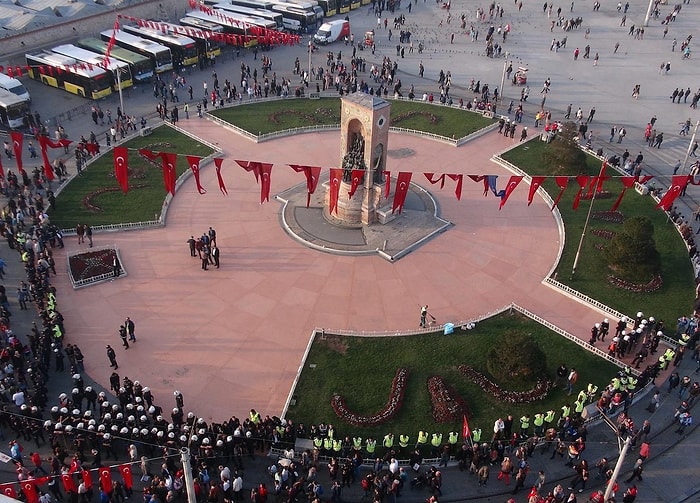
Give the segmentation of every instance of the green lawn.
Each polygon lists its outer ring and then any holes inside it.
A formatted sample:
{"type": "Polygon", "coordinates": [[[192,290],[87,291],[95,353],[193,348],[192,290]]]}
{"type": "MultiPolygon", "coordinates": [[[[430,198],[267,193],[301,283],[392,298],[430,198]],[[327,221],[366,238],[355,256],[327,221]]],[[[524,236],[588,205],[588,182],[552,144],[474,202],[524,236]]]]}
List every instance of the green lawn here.
{"type": "MultiPolygon", "coordinates": [[[[57,198],[56,209],[50,212],[51,221],[65,229],[73,228],[79,223],[86,223],[92,226],[153,220],[159,218],[161,209],[166,193],[161,169],[148,162],[138,154],[137,149],[146,148],[156,152],[164,151],[190,155],[208,156],[214,151],[192,138],[166,126],[162,126],[153,130],[151,135],[144,137],[137,136],[124,144],[129,150],[129,190],[126,195],[120,190],[111,190],[119,187],[114,174],[113,157],[111,151],[105,154],[83,171],[83,175],[75,178],[63,189],[57,198]],[[90,210],[83,204],[86,199],[102,211],[90,210]]],[[[177,173],[179,177],[188,167],[184,157],[178,157],[177,173]]]]}
{"type": "MultiPolygon", "coordinates": [[[[388,432],[409,434],[414,443],[418,429],[444,432],[461,430],[461,423],[435,424],[431,416],[430,398],[426,386],[427,379],[435,374],[441,376],[465,398],[472,414],[471,428],[481,428],[487,438],[497,416],[511,414],[518,419],[526,411],[532,414],[552,409],[558,410],[564,403],[573,401],[560,387],[552,390],[545,400],[526,405],[509,405],[484,394],[479,387],[462,376],[456,368],[461,364],[467,364],[486,374],[486,354],[500,335],[510,330],[521,330],[533,335],[546,355],[551,376],[562,362],[579,370],[579,386],[583,389],[590,381],[601,387],[607,384],[618,368],[521,315],[501,314],[481,323],[472,331],[457,330],[454,335],[444,337],[441,333],[400,337],[370,338],[328,336],[326,341],[317,336],[311,348],[294,394],[298,402],[289,408],[288,417],[305,424],[332,423],[340,435],[360,433],[364,437],[371,435],[382,437],[388,432]],[[332,393],[342,394],[352,412],[374,414],[384,407],[395,372],[400,367],[408,368],[409,374],[404,404],[392,422],[372,429],[364,429],[344,424],[335,414],[330,404],[332,393]]],[[[533,383],[522,383],[522,390],[531,388],[533,383]]]]}
{"type": "MultiPolygon", "coordinates": [[[[324,98],[319,100],[301,99],[291,99],[262,102],[211,111],[211,114],[256,135],[265,134],[282,130],[315,125],[331,125],[340,123],[340,98],[324,98]],[[251,107],[255,107],[255,113],[251,113],[251,107]]],[[[423,131],[455,139],[463,137],[490,125],[493,121],[479,114],[457,109],[418,102],[390,100],[391,106],[391,126],[423,131]]]]}
{"type": "MultiPolygon", "coordinates": [[[[558,280],[624,313],[632,315],[641,310],[648,316],[666,320],[668,326],[675,327],[675,319],[693,309],[694,289],[693,273],[684,242],[663,211],[656,209],[654,200],[648,196],[642,196],[632,189],[628,189],[618,210],[626,217],[639,216],[648,216],[654,225],[654,238],[662,259],[663,287],[655,293],[639,294],[613,287],[607,280],[609,270],[600,250],[596,249],[595,244],[606,245],[608,241],[591,233],[595,229],[604,229],[620,232],[622,224],[608,223],[592,218],[587,232],[574,279],[570,279],[572,267],[590,202],[582,199],[577,211],[571,209],[579,185],[572,179],[558,206],[565,222],[566,242],[562,258],[556,271],[558,280]]],[[[529,174],[538,175],[552,174],[542,160],[542,154],[547,147],[544,142],[531,141],[502,155],[504,159],[518,166],[529,174]]],[[[604,191],[610,191],[610,196],[594,200],[593,212],[610,210],[622,188],[621,181],[611,180],[604,184],[604,191]]],[[[600,168],[600,161],[588,156],[588,175],[598,175],[600,168]]],[[[554,199],[560,190],[554,182],[548,180],[543,186],[554,199]]],[[[608,175],[617,175],[616,171],[608,169],[608,175]]]]}

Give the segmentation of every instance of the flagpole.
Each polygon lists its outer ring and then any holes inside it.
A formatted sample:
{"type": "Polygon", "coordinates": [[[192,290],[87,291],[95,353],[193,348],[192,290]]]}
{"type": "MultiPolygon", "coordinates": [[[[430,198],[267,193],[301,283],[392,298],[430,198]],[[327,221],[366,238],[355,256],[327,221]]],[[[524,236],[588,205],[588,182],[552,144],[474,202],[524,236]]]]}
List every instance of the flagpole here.
{"type": "Polygon", "coordinates": [[[574,261],[571,274],[571,279],[575,278],[574,277],[579,260],[584,240],[589,223],[595,198],[598,191],[598,184],[602,183],[602,179],[606,165],[606,161],[603,161],[600,170],[599,174],[598,179],[593,181],[596,185],[593,191],[589,208],[580,239],[574,261]]]}

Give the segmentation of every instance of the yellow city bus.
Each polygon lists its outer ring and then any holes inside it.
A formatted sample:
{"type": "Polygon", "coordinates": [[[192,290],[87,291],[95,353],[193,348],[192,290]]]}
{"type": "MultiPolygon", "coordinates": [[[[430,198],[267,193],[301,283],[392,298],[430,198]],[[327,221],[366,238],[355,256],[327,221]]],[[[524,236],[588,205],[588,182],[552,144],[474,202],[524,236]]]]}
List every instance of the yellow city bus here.
{"type": "Polygon", "coordinates": [[[37,53],[24,55],[29,68],[28,74],[31,78],[53,87],[87,98],[95,100],[108,96],[112,91],[112,78],[110,73],[103,69],[98,67],[89,68],[87,64],[65,56],[47,51],[41,51],[37,53]]]}
{"type": "Polygon", "coordinates": [[[105,60],[105,56],[94,53],[71,44],[66,44],[51,48],[52,52],[72,58],[95,67],[99,67],[110,71],[113,77],[112,82],[113,91],[118,92],[120,88],[123,90],[133,85],[133,80],[131,70],[128,64],[115,59],[109,59],[108,64],[105,60]]]}

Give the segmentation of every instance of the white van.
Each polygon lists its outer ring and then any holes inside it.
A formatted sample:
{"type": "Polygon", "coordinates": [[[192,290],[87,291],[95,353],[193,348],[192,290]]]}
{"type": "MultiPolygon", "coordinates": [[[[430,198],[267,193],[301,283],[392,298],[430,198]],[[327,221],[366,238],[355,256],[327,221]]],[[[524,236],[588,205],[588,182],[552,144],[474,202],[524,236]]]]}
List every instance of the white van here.
{"type": "Polygon", "coordinates": [[[31,101],[30,95],[28,91],[18,79],[10,77],[0,72],[0,88],[8,91],[20,97],[27,101],[31,101]]]}
{"type": "Polygon", "coordinates": [[[336,20],[323,23],[314,36],[314,42],[321,45],[328,44],[344,39],[346,37],[350,38],[350,28],[349,21],[345,20],[336,20]]]}

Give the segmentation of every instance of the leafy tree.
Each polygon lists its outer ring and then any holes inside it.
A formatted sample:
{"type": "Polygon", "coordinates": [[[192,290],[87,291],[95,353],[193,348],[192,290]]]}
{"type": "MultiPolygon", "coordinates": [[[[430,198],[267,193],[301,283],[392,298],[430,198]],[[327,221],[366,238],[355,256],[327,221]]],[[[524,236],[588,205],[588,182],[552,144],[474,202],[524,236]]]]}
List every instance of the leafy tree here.
{"type": "Polygon", "coordinates": [[[533,381],[537,378],[545,376],[547,372],[547,366],[546,357],[535,340],[530,334],[518,331],[513,331],[502,334],[499,340],[494,343],[487,356],[487,368],[490,374],[502,382],[525,381],[533,381]]]}
{"type": "Polygon", "coordinates": [[[579,148],[578,135],[578,126],[573,122],[565,122],[557,133],[543,154],[543,160],[546,164],[551,165],[553,172],[557,174],[584,174],[587,170],[586,154],[579,148]]]}
{"type": "Polygon", "coordinates": [[[622,232],[617,233],[604,252],[610,268],[617,274],[629,280],[647,281],[650,277],[658,273],[661,268],[661,259],[653,238],[654,228],[650,218],[642,216],[628,218],[624,223],[622,232]]]}

